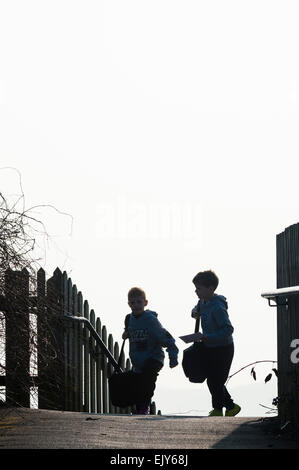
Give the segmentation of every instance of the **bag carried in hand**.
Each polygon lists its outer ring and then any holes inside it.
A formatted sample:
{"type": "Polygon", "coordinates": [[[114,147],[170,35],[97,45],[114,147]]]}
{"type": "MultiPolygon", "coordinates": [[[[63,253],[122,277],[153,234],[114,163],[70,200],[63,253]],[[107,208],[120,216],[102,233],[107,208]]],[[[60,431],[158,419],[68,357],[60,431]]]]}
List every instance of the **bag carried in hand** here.
{"type": "MultiPolygon", "coordinates": [[[[183,355],[182,366],[186,377],[193,383],[203,383],[206,379],[207,375],[206,373],[205,349],[204,345],[200,342],[195,342],[188,348],[183,351],[183,355]]],[[[197,319],[195,329],[195,333],[197,333],[199,329],[199,319],[197,319]]]]}
{"type": "MultiPolygon", "coordinates": [[[[134,405],[138,400],[139,390],[140,388],[139,383],[140,375],[132,370],[123,372],[119,366],[119,370],[115,370],[112,374],[108,380],[109,386],[109,394],[111,402],[114,406],[121,407],[126,407],[134,405]]],[[[120,364],[123,352],[125,341],[124,339],[122,346],[118,362],[118,366],[120,364]]],[[[128,325],[130,314],[128,314],[125,319],[125,324],[126,330],[128,325]]]]}
{"type": "Polygon", "coordinates": [[[133,406],[138,400],[139,382],[139,378],[140,374],[138,374],[132,371],[127,371],[125,372],[114,372],[109,379],[109,391],[111,403],[115,406],[120,407],[124,407],[133,406]]]}

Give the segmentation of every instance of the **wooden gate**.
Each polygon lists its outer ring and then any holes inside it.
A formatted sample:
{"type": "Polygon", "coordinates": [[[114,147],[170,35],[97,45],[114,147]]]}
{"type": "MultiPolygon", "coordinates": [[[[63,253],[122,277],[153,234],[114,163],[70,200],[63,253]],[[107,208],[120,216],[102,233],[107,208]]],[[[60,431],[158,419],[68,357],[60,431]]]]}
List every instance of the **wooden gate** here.
{"type": "MultiPolygon", "coordinates": [[[[283,423],[290,421],[299,425],[299,364],[291,360],[291,344],[295,338],[299,340],[299,295],[291,295],[285,298],[288,300],[285,303],[282,296],[277,308],[277,332],[278,362],[278,392],[279,400],[278,405],[282,424],[283,423]]],[[[285,229],[285,231],[277,235],[277,288],[284,288],[294,286],[299,286],[299,224],[297,223],[285,229]]]]}

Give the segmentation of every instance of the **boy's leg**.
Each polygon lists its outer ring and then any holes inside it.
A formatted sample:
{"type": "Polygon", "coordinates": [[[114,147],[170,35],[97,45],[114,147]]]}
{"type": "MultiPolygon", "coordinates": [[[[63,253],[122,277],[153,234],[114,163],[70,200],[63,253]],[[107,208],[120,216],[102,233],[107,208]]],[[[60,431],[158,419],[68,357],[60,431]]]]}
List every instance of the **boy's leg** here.
{"type": "Polygon", "coordinates": [[[151,399],[154,394],[156,383],[157,377],[159,372],[164,365],[157,360],[151,359],[146,362],[146,363],[140,375],[139,399],[136,404],[137,410],[142,411],[147,409],[150,405],[151,399]]]}
{"type": "MultiPolygon", "coordinates": [[[[232,408],[234,405],[233,399],[232,399],[230,394],[229,393],[227,389],[224,384],[223,389],[223,406],[226,408],[232,408]]],[[[226,379],[225,380],[226,382],[226,379]]]]}
{"type": "Polygon", "coordinates": [[[207,382],[212,398],[212,405],[214,409],[221,409],[224,407],[233,407],[233,401],[225,386],[226,379],[227,380],[234,353],[234,346],[232,344],[228,346],[212,348],[207,348],[207,357],[208,373],[207,382]]]}

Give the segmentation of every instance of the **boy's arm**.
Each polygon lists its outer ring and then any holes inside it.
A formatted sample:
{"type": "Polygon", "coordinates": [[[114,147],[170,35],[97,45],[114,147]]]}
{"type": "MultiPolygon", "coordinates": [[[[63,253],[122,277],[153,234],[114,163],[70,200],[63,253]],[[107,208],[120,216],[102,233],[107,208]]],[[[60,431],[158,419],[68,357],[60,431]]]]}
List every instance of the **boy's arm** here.
{"type": "Polygon", "coordinates": [[[200,314],[200,300],[197,305],[193,308],[191,314],[192,318],[199,319],[201,315],[200,314]]]}
{"type": "Polygon", "coordinates": [[[123,340],[129,338],[129,334],[127,330],[125,330],[122,335],[122,338],[123,340]]]}
{"type": "Polygon", "coordinates": [[[151,325],[151,333],[159,343],[163,347],[165,347],[169,357],[170,363],[170,368],[175,367],[178,363],[177,359],[178,353],[178,349],[175,343],[175,339],[171,335],[165,328],[163,328],[158,319],[154,319],[151,325]]]}
{"type": "Polygon", "coordinates": [[[125,327],[124,331],[122,335],[122,339],[126,339],[130,337],[129,336],[128,327],[130,318],[130,314],[127,314],[125,318],[125,327]]]}

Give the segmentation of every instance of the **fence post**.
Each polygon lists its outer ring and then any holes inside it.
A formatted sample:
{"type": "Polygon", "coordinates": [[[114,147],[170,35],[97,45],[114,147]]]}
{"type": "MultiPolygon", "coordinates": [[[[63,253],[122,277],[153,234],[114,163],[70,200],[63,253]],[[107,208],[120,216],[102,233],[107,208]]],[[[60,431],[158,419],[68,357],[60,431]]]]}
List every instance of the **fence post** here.
{"type": "MultiPolygon", "coordinates": [[[[130,371],[132,369],[131,362],[129,358],[127,358],[126,361],[125,369],[126,371],[130,371]]],[[[130,414],[131,413],[133,413],[136,409],[135,405],[131,406],[127,408],[126,407],[126,412],[130,414]]]]}
{"type": "MultiPolygon", "coordinates": [[[[278,366],[278,408],[281,424],[285,424],[286,420],[294,423],[299,424],[299,371],[298,364],[293,364],[290,358],[291,350],[290,345],[292,340],[299,338],[299,301],[298,296],[288,298],[288,306],[277,306],[277,344],[278,366]]],[[[277,235],[276,240],[277,288],[289,287],[299,285],[299,223],[286,228],[285,231],[277,235]]]]}
{"type": "MultiPolygon", "coordinates": [[[[47,409],[65,410],[65,362],[64,339],[63,301],[63,279],[61,271],[57,268],[54,272],[52,277],[47,282],[47,294],[46,298],[47,312],[48,340],[48,347],[49,357],[48,355],[47,380],[46,384],[48,403],[47,409]]],[[[45,338],[39,338],[39,341],[43,341],[45,338]]]]}
{"type": "MultiPolygon", "coordinates": [[[[108,387],[107,366],[107,359],[105,355],[103,353],[102,358],[102,387],[103,413],[108,413],[108,387]]],[[[102,339],[105,345],[107,346],[107,332],[105,324],[102,328],[102,339]]]]}
{"type": "MultiPolygon", "coordinates": [[[[84,340],[84,410],[85,412],[89,412],[90,402],[90,381],[89,360],[90,349],[89,346],[89,332],[86,326],[83,330],[84,340]]],[[[87,300],[85,300],[83,306],[84,304],[84,317],[89,320],[89,305],[87,300]]]]}
{"type": "MultiPolygon", "coordinates": [[[[69,375],[69,367],[68,363],[69,359],[69,340],[71,333],[71,329],[72,325],[69,322],[64,325],[65,329],[64,336],[64,343],[63,347],[64,353],[64,381],[65,379],[64,388],[64,410],[69,410],[69,398],[68,389],[69,383],[68,379],[69,375]]],[[[63,315],[67,315],[69,313],[68,310],[68,276],[65,270],[62,275],[62,290],[63,302],[62,311],[63,315]]]]}
{"type": "MultiPolygon", "coordinates": [[[[120,351],[119,350],[119,346],[118,342],[115,342],[114,346],[114,350],[113,354],[116,361],[119,362],[119,355],[120,351]]],[[[121,408],[118,407],[114,407],[114,413],[121,413],[121,408]]],[[[120,365],[122,368],[122,362],[123,362],[122,360],[120,365]]]]}
{"type": "MultiPolygon", "coordinates": [[[[76,324],[75,326],[73,322],[70,322],[68,329],[68,333],[67,337],[68,339],[67,360],[66,358],[68,375],[67,376],[67,387],[66,391],[68,403],[67,411],[74,411],[74,336],[76,324]]],[[[72,286],[72,282],[71,278],[68,278],[67,283],[67,295],[65,300],[67,312],[66,313],[71,316],[73,313],[73,305],[72,286]]]]}
{"type": "MultiPolygon", "coordinates": [[[[79,411],[83,411],[83,325],[79,323],[78,329],[79,327],[79,336],[78,341],[79,355],[78,359],[79,363],[78,368],[78,382],[79,380],[78,388],[79,410],[79,411]]],[[[78,295],[78,315],[81,316],[83,315],[83,297],[81,292],[79,292],[78,295]]]]}
{"type": "MultiPolygon", "coordinates": [[[[114,351],[114,343],[112,334],[109,334],[108,339],[108,348],[110,352],[112,355],[113,357],[114,351]]],[[[109,413],[115,413],[115,408],[111,402],[110,398],[110,394],[109,397],[109,413]]],[[[108,369],[108,377],[110,377],[112,373],[113,367],[109,362],[108,366],[107,371],[108,369]]]]}
{"type": "MultiPolygon", "coordinates": [[[[99,347],[97,345],[96,352],[96,389],[97,409],[97,413],[101,413],[103,408],[102,407],[102,354],[99,347]]],[[[101,338],[101,322],[100,318],[97,318],[96,323],[96,331],[99,335],[101,338]]]]}
{"type": "Polygon", "coordinates": [[[21,271],[16,271],[8,270],[5,275],[6,316],[6,401],[11,404],[26,407],[30,407],[30,359],[29,336],[29,274],[25,268],[21,271]]]}
{"type": "MultiPolygon", "coordinates": [[[[73,331],[74,338],[73,359],[73,406],[72,411],[79,411],[79,402],[80,398],[79,391],[79,374],[78,376],[79,368],[79,327],[80,325],[75,321],[73,331]]],[[[72,316],[78,316],[78,294],[76,285],[73,285],[72,290],[72,316]]]]}
{"type": "MultiPolygon", "coordinates": [[[[125,354],[123,353],[120,364],[120,366],[124,372],[126,370],[125,359],[125,354]]],[[[118,412],[122,414],[127,413],[128,413],[128,410],[123,408],[119,408],[119,411],[118,412]]]]}
{"type": "Polygon", "coordinates": [[[43,409],[47,409],[51,401],[51,397],[49,397],[48,374],[49,357],[50,353],[49,348],[49,329],[47,319],[46,298],[45,272],[41,267],[37,273],[37,353],[38,375],[38,408],[43,409]]]}
{"type": "MultiPolygon", "coordinates": [[[[91,412],[94,413],[95,411],[95,358],[95,340],[90,335],[90,389],[90,400],[91,412]]],[[[91,309],[90,314],[90,321],[91,325],[95,328],[95,313],[93,309],[91,309]]]]}

